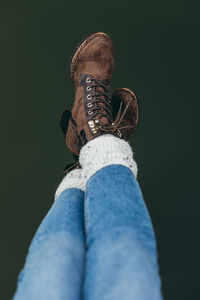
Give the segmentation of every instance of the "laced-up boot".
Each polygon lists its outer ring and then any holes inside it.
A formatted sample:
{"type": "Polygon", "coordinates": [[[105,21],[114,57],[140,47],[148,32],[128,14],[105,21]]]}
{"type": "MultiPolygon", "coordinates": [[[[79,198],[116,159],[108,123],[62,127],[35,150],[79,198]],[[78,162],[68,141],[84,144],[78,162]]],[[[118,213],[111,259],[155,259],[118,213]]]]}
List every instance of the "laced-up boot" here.
{"type": "MultiPolygon", "coordinates": [[[[70,68],[70,76],[74,82],[75,90],[75,100],[68,126],[66,137],[66,142],[67,146],[74,154],[78,155],[82,146],[83,146],[88,142],[98,136],[107,133],[112,134],[120,138],[125,138],[120,131],[119,127],[131,101],[128,100],[124,112],[121,105],[115,121],[114,123],[113,118],[110,95],[110,86],[114,65],[114,50],[111,38],[104,33],[99,32],[91,35],[80,44],[72,58],[70,68]],[[77,135],[77,140],[74,144],[74,136],[77,135]]],[[[124,124],[123,129],[133,127],[126,124],[124,124]]]]}
{"type": "Polygon", "coordinates": [[[74,153],[78,155],[80,148],[89,141],[104,133],[111,133],[120,137],[120,133],[117,129],[113,130],[113,122],[110,97],[110,84],[114,67],[114,50],[111,38],[104,33],[99,32],[91,35],[79,46],[71,60],[70,75],[74,82],[75,90],[75,100],[68,126],[66,137],[66,143],[69,149],[74,153]],[[74,143],[73,136],[75,132],[78,137],[78,143],[76,149],[74,149],[74,143]]]}

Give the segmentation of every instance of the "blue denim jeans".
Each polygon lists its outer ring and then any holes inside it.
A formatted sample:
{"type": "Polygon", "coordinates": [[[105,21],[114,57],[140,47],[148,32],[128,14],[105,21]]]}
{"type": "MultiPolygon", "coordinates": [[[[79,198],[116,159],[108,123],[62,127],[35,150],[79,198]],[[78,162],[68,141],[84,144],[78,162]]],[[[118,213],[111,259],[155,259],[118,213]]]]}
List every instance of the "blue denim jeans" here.
{"type": "Polygon", "coordinates": [[[128,168],[121,165],[110,165],[99,170],[87,181],[85,195],[81,190],[74,188],[67,189],[58,197],[36,233],[31,244],[24,268],[19,277],[18,286],[14,299],[19,300],[23,299],[28,300],[78,300],[82,299],[89,300],[134,300],[158,300],[162,299],[158,269],[156,245],[154,233],[149,215],[138,184],[133,174],[128,168]]]}

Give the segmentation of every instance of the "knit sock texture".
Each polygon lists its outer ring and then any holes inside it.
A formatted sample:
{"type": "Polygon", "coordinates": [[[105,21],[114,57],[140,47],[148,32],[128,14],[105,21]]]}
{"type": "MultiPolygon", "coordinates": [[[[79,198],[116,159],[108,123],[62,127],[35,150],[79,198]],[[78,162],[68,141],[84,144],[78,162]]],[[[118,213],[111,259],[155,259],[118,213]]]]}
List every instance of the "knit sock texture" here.
{"type": "Polygon", "coordinates": [[[137,165],[133,157],[133,153],[131,148],[129,144],[124,140],[116,137],[110,134],[106,134],[98,137],[89,142],[82,148],[80,152],[79,161],[81,165],[83,170],[83,175],[86,182],[93,174],[94,174],[99,170],[104,167],[109,165],[118,164],[128,167],[133,173],[137,178],[137,165]]]}
{"type": "Polygon", "coordinates": [[[74,169],[65,176],[59,185],[56,191],[55,196],[55,201],[59,196],[60,194],[67,189],[72,188],[76,188],[80,189],[84,191],[85,181],[82,173],[82,169],[74,169]]]}

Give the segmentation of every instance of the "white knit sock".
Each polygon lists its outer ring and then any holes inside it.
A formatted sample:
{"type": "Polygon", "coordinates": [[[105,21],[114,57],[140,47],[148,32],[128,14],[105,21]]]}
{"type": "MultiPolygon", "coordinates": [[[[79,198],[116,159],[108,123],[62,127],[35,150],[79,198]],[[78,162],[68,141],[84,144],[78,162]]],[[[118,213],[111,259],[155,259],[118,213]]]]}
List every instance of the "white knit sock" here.
{"type": "Polygon", "coordinates": [[[58,187],[55,194],[55,200],[57,199],[60,194],[64,191],[69,188],[76,188],[80,189],[84,191],[85,181],[85,180],[82,173],[82,169],[74,169],[65,176],[58,187]]]}
{"type": "Polygon", "coordinates": [[[83,169],[83,175],[86,181],[95,173],[102,168],[109,165],[118,164],[128,167],[133,173],[136,178],[137,174],[137,165],[133,158],[133,153],[131,148],[129,144],[124,140],[116,137],[110,134],[106,134],[98,137],[89,142],[82,148],[80,152],[79,161],[83,169]]]}

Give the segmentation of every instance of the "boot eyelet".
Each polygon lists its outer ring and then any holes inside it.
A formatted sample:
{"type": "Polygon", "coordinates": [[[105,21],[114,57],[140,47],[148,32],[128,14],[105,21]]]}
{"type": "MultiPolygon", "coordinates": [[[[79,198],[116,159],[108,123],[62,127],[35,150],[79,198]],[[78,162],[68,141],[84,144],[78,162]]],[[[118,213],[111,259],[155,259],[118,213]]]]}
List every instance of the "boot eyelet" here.
{"type": "Polygon", "coordinates": [[[92,80],[88,77],[86,80],[86,83],[90,83],[91,81],[92,80]]]}
{"type": "Polygon", "coordinates": [[[92,115],[93,113],[90,109],[88,112],[88,115],[92,115]]]}
{"type": "Polygon", "coordinates": [[[92,107],[92,103],[90,101],[87,105],[87,107],[92,107]]]}
{"type": "Polygon", "coordinates": [[[91,129],[96,127],[95,126],[95,125],[93,120],[89,120],[88,123],[88,124],[91,129]]]}
{"type": "Polygon", "coordinates": [[[120,131],[118,130],[117,129],[117,133],[120,138],[122,137],[120,136],[122,136],[120,131]]]}
{"type": "Polygon", "coordinates": [[[89,86],[87,86],[86,90],[89,91],[91,90],[91,87],[89,86]]]}
{"type": "Polygon", "coordinates": [[[89,100],[93,97],[90,95],[91,94],[87,95],[87,99],[89,100]]]}

